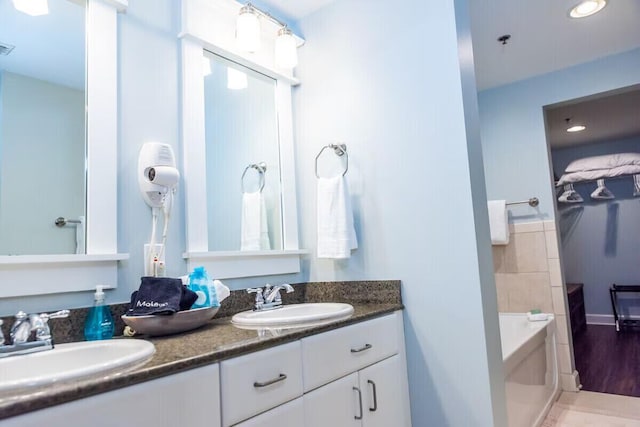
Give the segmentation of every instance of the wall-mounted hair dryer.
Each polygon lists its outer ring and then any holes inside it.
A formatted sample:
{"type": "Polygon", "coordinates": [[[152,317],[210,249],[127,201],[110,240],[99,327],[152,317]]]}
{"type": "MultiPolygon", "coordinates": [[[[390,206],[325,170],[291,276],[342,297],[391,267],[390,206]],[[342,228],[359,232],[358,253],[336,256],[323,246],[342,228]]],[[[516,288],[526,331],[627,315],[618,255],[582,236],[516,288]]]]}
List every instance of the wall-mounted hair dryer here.
{"type": "Polygon", "coordinates": [[[164,250],[166,242],[168,226],[174,195],[176,191],[180,176],[176,166],[174,154],[170,145],[162,143],[150,142],[143,145],[139,153],[138,166],[138,183],[144,200],[152,209],[152,230],[150,242],[145,248],[145,275],[163,275],[164,265],[164,250]],[[161,244],[156,245],[156,234],[158,213],[161,209],[164,215],[164,220],[161,244]]]}
{"type": "Polygon", "coordinates": [[[143,144],[139,154],[138,165],[138,181],[142,195],[147,204],[153,208],[159,208],[164,206],[167,195],[176,188],[179,181],[180,175],[176,167],[174,154],[171,146],[167,144],[153,142],[143,144]]]}

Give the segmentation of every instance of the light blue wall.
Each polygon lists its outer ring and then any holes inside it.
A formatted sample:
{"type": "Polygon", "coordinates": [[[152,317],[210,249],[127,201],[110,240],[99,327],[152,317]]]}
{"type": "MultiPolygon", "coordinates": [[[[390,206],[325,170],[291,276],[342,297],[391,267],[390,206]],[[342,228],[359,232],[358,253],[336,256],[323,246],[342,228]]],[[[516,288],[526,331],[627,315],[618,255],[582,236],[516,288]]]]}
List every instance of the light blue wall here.
{"type": "Polygon", "coordinates": [[[640,48],[626,53],[614,55],[591,62],[478,93],[487,192],[489,199],[521,200],[536,196],[541,200],[538,211],[525,206],[511,209],[515,222],[525,222],[537,219],[554,219],[552,186],[542,106],[640,83],[640,48]]]}
{"type": "MultiPolygon", "coordinates": [[[[606,186],[617,197],[613,201],[595,201],[590,198],[590,194],[596,187],[596,182],[575,184],[575,188],[584,199],[584,203],[576,204],[566,204],[558,203],[558,214],[562,246],[562,252],[565,278],[568,283],[584,283],[585,308],[588,314],[612,314],[608,290],[611,284],[640,284],[640,265],[637,258],[640,251],[640,201],[633,197],[633,178],[629,176],[619,179],[606,180],[606,186]]],[[[598,155],[625,152],[640,152],[640,137],[611,141],[570,148],[552,150],[553,167],[559,177],[570,162],[580,158],[598,155]]],[[[636,299],[635,306],[634,314],[638,312],[636,299]]]]}
{"type": "Polygon", "coordinates": [[[300,51],[300,65],[297,70],[302,83],[294,97],[297,178],[302,245],[313,252],[304,265],[310,280],[402,279],[413,426],[505,426],[504,388],[498,331],[496,297],[492,271],[473,76],[465,2],[455,2],[461,9],[459,22],[463,44],[465,101],[464,107],[453,2],[341,0],[300,21],[300,27],[307,41],[300,51]],[[348,261],[319,260],[314,257],[316,238],[314,157],[325,144],[342,140],[349,146],[349,170],[348,174],[360,247],[348,261]]]}

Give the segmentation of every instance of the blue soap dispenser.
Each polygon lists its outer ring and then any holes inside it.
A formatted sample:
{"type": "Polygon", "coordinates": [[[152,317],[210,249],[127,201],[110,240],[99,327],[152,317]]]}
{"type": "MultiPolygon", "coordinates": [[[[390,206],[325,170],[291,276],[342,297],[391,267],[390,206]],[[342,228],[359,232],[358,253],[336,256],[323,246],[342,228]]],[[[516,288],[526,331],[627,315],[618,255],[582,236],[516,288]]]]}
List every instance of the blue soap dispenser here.
{"type": "Polygon", "coordinates": [[[114,331],[114,323],[112,315],[108,306],[104,304],[105,296],[102,285],[97,285],[94,297],[94,305],[90,310],[87,316],[84,329],[84,336],[87,341],[100,340],[109,339],[113,337],[114,331]]]}

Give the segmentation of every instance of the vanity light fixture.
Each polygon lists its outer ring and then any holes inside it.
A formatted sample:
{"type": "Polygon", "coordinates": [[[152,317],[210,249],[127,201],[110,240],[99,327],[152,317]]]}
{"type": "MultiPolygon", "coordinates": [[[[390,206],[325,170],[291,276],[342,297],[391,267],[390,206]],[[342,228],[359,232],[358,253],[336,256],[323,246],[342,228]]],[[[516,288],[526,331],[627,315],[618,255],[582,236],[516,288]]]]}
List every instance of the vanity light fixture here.
{"type": "Polygon", "coordinates": [[[272,16],[272,15],[257,8],[250,3],[248,3],[240,9],[236,24],[236,41],[239,48],[245,51],[254,52],[260,48],[260,42],[261,34],[259,18],[264,17],[273,22],[280,27],[275,40],[275,64],[278,68],[291,69],[295,67],[298,61],[296,41],[291,30],[282,22],[272,16]]]}
{"type": "Polygon", "coordinates": [[[571,118],[567,118],[565,119],[567,126],[566,132],[573,133],[583,131],[587,128],[585,126],[581,124],[571,124],[571,118]]]}
{"type": "Polygon", "coordinates": [[[570,11],[569,16],[572,18],[582,18],[593,15],[601,10],[606,6],[607,2],[606,0],[585,0],[573,7],[570,11]]]}
{"type": "Polygon", "coordinates": [[[26,14],[33,16],[38,16],[45,15],[49,13],[48,0],[12,0],[15,9],[26,14]]]}
{"type": "Polygon", "coordinates": [[[241,8],[236,23],[236,41],[239,48],[249,52],[254,52],[260,49],[261,41],[261,32],[258,11],[249,2],[247,5],[241,8]]]}
{"type": "Polygon", "coordinates": [[[248,78],[246,73],[231,67],[227,67],[227,88],[231,90],[240,90],[244,89],[248,87],[248,78]]]}

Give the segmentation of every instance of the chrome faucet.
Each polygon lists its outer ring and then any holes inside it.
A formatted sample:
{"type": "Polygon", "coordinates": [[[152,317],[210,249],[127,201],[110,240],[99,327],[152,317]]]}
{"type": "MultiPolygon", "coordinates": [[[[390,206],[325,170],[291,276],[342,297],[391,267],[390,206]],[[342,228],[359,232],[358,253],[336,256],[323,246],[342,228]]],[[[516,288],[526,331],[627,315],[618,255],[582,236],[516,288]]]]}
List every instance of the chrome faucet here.
{"type": "Polygon", "coordinates": [[[20,310],[15,316],[15,321],[10,330],[11,344],[4,344],[4,337],[0,335],[0,358],[5,357],[42,351],[53,349],[53,342],[48,321],[53,318],[63,318],[69,316],[69,310],[63,310],[53,313],[32,314],[28,315],[20,310]],[[35,331],[35,341],[29,341],[32,331],[35,331]]]}
{"type": "Polygon", "coordinates": [[[251,288],[247,289],[247,292],[256,294],[253,310],[255,311],[270,310],[282,307],[282,301],[280,291],[284,289],[288,293],[294,292],[294,288],[290,284],[285,284],[273,286],[267,283],[264,288],[251,288]]]}

